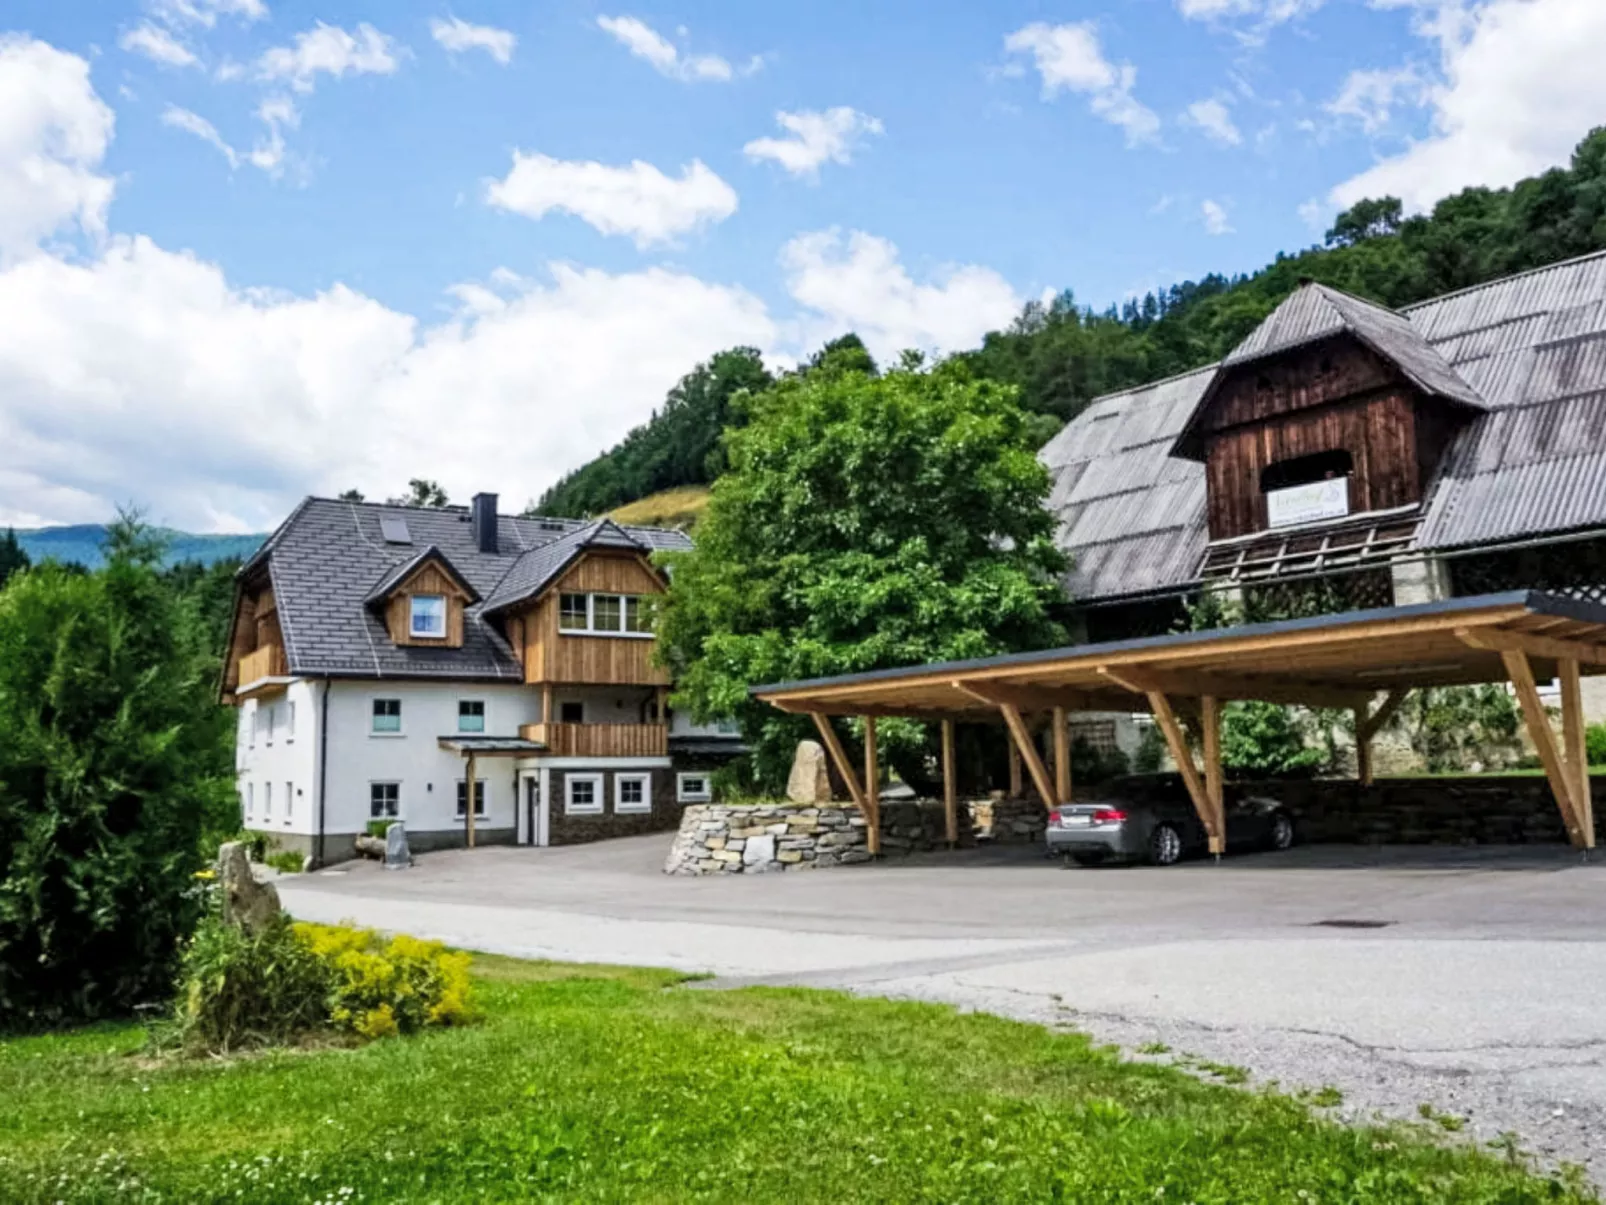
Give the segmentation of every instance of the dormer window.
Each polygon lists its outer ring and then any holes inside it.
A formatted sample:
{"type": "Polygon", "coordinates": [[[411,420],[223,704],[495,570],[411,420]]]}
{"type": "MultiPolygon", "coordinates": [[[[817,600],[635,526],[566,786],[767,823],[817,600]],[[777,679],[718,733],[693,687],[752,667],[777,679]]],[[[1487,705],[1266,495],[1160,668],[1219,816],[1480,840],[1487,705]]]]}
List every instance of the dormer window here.
{"type": "Polygon", "coordinates": [[[409,623],[409,633],[413,638],[444,639],[446,635],[446,598],[442,595],[419,594],[410,596],[409,623]]]}

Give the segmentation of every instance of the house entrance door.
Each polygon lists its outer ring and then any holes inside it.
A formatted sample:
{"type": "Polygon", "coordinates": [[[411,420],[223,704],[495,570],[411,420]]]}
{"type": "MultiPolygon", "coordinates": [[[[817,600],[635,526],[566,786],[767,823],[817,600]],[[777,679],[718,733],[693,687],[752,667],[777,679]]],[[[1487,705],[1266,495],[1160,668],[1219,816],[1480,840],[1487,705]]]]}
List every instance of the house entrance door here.
{"type": "Polygon", "coordinates": [[[523,843],[542,846],[549,844],[548,805],[544,788],[547,773],[542,771],[527,774],[524,778],[524,814],[520,817],[523,843]]]}

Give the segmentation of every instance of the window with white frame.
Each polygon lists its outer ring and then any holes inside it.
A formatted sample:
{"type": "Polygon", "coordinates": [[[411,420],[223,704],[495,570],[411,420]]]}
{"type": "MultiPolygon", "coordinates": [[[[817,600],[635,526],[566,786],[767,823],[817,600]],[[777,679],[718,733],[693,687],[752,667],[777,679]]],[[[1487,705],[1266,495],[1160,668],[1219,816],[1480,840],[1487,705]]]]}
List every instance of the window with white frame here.
{"type": "Polygon", "coordinates": [[[375,698],[372,703],[372,732],[376,734],[392,735],[401,733],[401,700],[393,698],[375,698]]]}
{"type": "Polygon", "coordinates": [[[603,776],[599,774],[568,774],[565,781],[565,809],[567,814],[596,814],[603,812],[603,776]]]}
{"type": "Polygon", "coordinates": [[[273,795],[271,781],[264,782],[263,803],[262,815],[264,820],[271,820],[273,811],[272,801],[273,795]]]}
{"type": "Polygon", "coordinates": [[[464,733],[483,733],[485,729],[485,702],[481,700],[460,700],[458,704],[458,731],[464,733]]]}
{"type": "Polygon", "coordinates": [[[285,781],[284,823],[288,825],[293,822],[294,803],[294,791],[292,782],[285,781]]]}
{"type": "Polygon", "coordinates": [[[614,779],[614,811],[619,814],[651,812],[650,773],[616,773],[614,779]]]}
{"type": "Polygon", "coordinates": [[[259,715],[265,711],[266,721],[266,744],[270,746],[273,744],[277,713],[277,705],[270,705],[263,709],[259,709],[259,715]]]}
{"type": "MultiPolygon", "coordinates": [[[[475,806],[474,813],[477,818],[484,818],[487,808],[487,787],[486,780],[476,778],[475,783],[475,806]]],[[[466,780],[461,780],[456,783],[456,817],[461,818],[466,817],[466,801],[468,784],[466,780]]]]}
{"type": "Polygon", "coordinates": [[[245,815],[248,821],[254,818],[254,783],[247,783],[245,795],[245,815]]]}
{"type": "Polygon", "coordinates": [[[677,801],[682,803],[691,802],[705,802],[711,800],[711,787],[709,777],[703,773],[678,773],[677,778],[677,801]]]}
{"type": "Polygon", "coordinates": [[[294,701],[287,701],[286,706],[287,711],[286,734],[286,740],[290,741],[294,739],[296,730],[296,705],[294,701]]]}
{"type": "Polygon", "coordinates": [[[559,626],[561,631],[597,635],[650,637],[652,633],[647,608],[641,595],[563,593],[559,601],[559,626]]]}
{"type": "Polygon", "coordinates": [[[400,784],[396,782],[372,782],[370,786],[370,817],[374,819],[395,819],[399,817],[399,796],[400,784]]]}
{"type": "Polygon", "coordinates": [[[446,598],[442,595],[419,594],[410,596],[409,623],[409,635],[416,638],[444,639],[446,635],[446,598]]]}

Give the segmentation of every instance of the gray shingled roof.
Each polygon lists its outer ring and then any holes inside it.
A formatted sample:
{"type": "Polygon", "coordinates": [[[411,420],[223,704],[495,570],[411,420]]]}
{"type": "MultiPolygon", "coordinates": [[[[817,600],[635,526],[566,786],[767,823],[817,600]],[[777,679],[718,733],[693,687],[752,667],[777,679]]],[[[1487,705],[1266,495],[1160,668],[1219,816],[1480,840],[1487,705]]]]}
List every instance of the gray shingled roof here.
{"type": "Polygon", "coordinates": [[[427,562],[434,561],[465,590],[471,603],[479,601],[480,595],[450,560],[438,547],[431,545],[414,557],[400,563],[387,571],[370,591],[364,601],[369,605],[374,605],[389,598],[398,585],[411,576],[427,562]]]}
{"type": "Polygon", "coordinates": [[[480,598],[488,600],[528,554],[605,525],[621,539],[646,550],[691,548],[691,541],[682,532],[571,520],[498,517],[498,554],[478,551],[467,510],[412,508],[311,498],[301,503],[242,570],[242,576],[260,572],[264,562],[274,590],[291,674],[351,677],[400,677],[519,680],[523,673],[510,648],[484,616],[486,602],[469,605],[465,617],[465,643],[461,649],[394,646],[382,621],[365,603],[377,583],[398,579],[431,548],[437,549],[480,598]],[[403,515],[414,541],[409,545],[386,544],[379,527],[381,515],[403,515]]]}
{"type": "MultiPolygon", "coordinates": [[[[1442,396],[1481,408],[1447,453],[1429,493],[1416,549],[1432,550],[1606,526],[1606,252],[1498,281],[1407,308],[1396,314],[1322,286],[1303,287],[1223,362],[1240,363],[1348,329],[1386,354],[1410,357],[1401,369],[1442,396]]],[[[1074,560],[1066,585],[1076,599],[1105,599],[1179,589],[1196,581],[1207,538],[1203,465],[1169,454],[1222,365],[1212,367],[1096,400],[1039,452],[1054,481],[1049,505],[1059,520],[1059,544],[1074,560]]]]}
{"type": "Polygon", "coordinates": [[[601,518],[544,545],[523,554],[504,578],[483,609],[486,615],[492,615],[536,596],[574,561],[586,549],[596,547],[620,548],[645,553],[652,551],[645,543],[633,538],[611,519],[601,518]]]}

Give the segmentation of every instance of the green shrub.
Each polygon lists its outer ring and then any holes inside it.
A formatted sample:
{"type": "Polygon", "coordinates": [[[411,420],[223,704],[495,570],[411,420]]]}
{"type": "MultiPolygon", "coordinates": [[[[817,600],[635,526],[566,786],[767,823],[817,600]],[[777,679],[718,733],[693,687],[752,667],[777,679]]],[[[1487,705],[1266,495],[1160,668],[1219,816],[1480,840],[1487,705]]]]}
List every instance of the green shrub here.
{"type": "Polygon", "coordinates": [[[1071,747],[1071,765],[1073,781],[1091,784],[1102,783],[1129,773],[1131,768],[1130,762],[1126,754],[1118,748],[1105,751],[1081,736],[1073,740],[1071,747]]]}
{"type": "Polygon", "coordinates": [[[366,824],[366,832],[368,836],[382,839],[387,836],[389,826],[396,821],[385,819],[371,820],[366,824]]]}
{"type": "Polygon", "coordinates": [[[1315,773],[1323,761],[1322,750],[1309,745],[1307,729],[1289,707],[1258,701],[1240,701],[1227,704],[1222,710],[1221,732],[1222,762],[1225,769],[1236,777],[1309,777],[1315,773]]]}
{"type": "Polygon", "coordinates": [[[296,935],[328,969],[331,976],[329,1020],[337,1027],[368,1039],[415,1032],[423,1027],[462,1024],[472,1017],[468,972],[470,955],[447,951],[442,944],[401,935],[388,939],[371,930],[303,923],[295,926],[296,935]]]}
{"type": "Polygon", "coordinates": [[[234,720],[216,704],[216,663],[203,634],[155,571],[160,550],[136,524],[122,520],[108,532],[106,568],[87,574],[49,563],[15,576],[0,593],[0,1029],[33,1027],[123,1013],[171,992],[181,946],[202,914],[193,876],[200,867],[201,832],[222,807],[237,807],[227,735],[234,720]]]}
{"type": "Polygon", "coordinates": [[[264,864],[282,873],[301,873],[305,860],[302,854],[289,850],[279,850],[267,854],[262,860],[264,864]]]}
{"type": "Polygon", "coordinates": [[[1590,765],[1606,765],[1606,723],[1589,724],[1586,730],[1586,738],[1587,760],[1590,765]]]}
{"type": "Polygon", "coordinates": [[[202,921],[185,952],[175,1014],[177,1044],[194,1051],[224,1052],[250,1046],[280,1043],[327,1026],[333,968],[296,934],[287,917],[281,914],[276,923],[254,936],[212,914],[202,921]]]}
{"type": "Polygon", "coordinates": [[[1138,774],[1152,774],[1158,772],[1163,762],[1165,751],[1165,740],[1157,724],[1150,723],[1144,726],[1141,732],[1138,747],[1133,758],[1133,771],[1138,774]]]}

